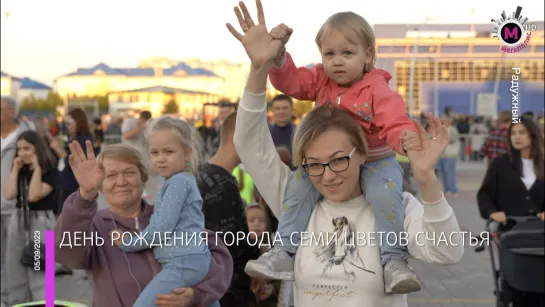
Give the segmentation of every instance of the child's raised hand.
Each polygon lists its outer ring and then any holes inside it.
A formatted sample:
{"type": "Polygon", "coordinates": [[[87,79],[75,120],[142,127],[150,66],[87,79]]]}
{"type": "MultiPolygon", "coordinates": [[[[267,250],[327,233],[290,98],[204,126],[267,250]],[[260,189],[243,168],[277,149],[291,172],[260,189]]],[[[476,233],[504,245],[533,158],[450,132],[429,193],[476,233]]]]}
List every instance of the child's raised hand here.
{"type": "Polygon", "coordinates": [[[284,58],[286,49],[285,46],[289,40],[293,31],[294,30],[288,27],[288,26],[284,24],[280,24],[271,30],[269,34],[273,39],[281,41],[283,45],[274,61],[274,65],[278,67],[282,66],[285,60],[284,58]]]}
{"type": "Polygon", "coordinates": [[[422,146],[422,142],[420,137],[418,133],[414,131],[407,129],[403,131],[403,137],[402,141],[405,152],[412,151],[420,151],[423,149],[422,146]]]}
{"type": "Polygon", "coordinates": [[[282,23],[282,24],[279,25],[275,27],[270,31],[270,35],[275,39],[278,39],[282,41],[284,45],[288,42],[293,32],[293,29],[282,23]]]}

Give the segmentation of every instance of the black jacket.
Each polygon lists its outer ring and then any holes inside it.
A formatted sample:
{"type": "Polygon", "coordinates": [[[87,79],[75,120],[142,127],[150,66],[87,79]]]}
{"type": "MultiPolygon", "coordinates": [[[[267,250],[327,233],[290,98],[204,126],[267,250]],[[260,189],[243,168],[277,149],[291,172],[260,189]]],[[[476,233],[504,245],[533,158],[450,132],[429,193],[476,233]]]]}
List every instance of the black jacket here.
{"type": "Polygon", "coordinates": [[[477,195],[477,201],[482,218],[488,219],[491,213],[502,211],[509,216],[535,216],[538,212],[543,212],[545,207],[544,200],[544,180],[537,179],[529,190],[528,190],[515,170],[514,162],[510,154],[508,153],[494,159],[491,163],[487,171],[486,175],[477,195]]]}

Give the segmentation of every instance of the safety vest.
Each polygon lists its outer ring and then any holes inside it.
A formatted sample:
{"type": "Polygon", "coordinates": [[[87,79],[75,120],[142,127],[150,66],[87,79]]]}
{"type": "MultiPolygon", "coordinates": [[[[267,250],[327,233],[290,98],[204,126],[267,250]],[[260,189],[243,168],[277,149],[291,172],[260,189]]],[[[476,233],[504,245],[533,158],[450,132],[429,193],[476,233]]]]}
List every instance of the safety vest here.
{"type": "Polygon", "coordinates": [[[238,184],[241,197],[245,202],[246,204],[250,204],[255,201],[254,196],[254,186],[253,181],[251,177],[247,172],[243,170],[238,166],[233,170],[232,174],[236,179],[238,184]]]}
{"type": "Polygon", "coordinates": [[[396,160],[400,163],[404,163],[402,162],[408,163],[410,162],[408,158],[408,157],[402,155],[398,153],[396,153],[396,160]]]}

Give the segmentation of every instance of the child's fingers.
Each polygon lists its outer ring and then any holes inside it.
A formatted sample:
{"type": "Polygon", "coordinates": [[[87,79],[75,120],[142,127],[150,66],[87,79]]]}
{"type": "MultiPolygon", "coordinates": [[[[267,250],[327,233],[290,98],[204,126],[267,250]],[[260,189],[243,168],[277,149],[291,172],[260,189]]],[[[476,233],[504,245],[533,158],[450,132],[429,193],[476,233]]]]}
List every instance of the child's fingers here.
{"type": "Polygon", "coordinates": [[[284,31],[278,28],[275,28],[271,30],[270,33],[271,36],[276,39],[284,39],[285,37],[286,36],[284,31]]]}
{"type": "Polygon", "coordinates": [[[422,146],[421,142],[419,138],[412,138],[407,140],[406,139],[403,143],[403,146],[405,150],[405,151],[414,150],[422,150],[422,146]]]}
{"type": "Polygon", "coordinates": [[[410,148],[406,148],[405,150],[406,152],[413,151],[422,151],[423,149],[423,147],[419,146],[411,146],[410,148]]]}
{"type": "Polygon", "coordinates": [[[420,139],[418,138],[412,138],[403,141],[403,146],[406,147],[411,145],[415,145],[420,146],[422,145],[420,139]]]}

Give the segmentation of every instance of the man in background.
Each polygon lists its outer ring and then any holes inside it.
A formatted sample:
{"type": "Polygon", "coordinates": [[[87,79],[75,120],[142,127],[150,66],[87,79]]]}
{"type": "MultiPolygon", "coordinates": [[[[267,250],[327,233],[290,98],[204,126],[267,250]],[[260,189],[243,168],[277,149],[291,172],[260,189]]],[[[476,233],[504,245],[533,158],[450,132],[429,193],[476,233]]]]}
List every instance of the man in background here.
{"type": "Polygon", "coordinates": [[[292,143],[295,130],[295,126],[293,122],[293,101],[291,97],[281,94],[283,95],[276,95],[271,102],[271,108],[273,115],[274,123],[270,128],[270,130],[275,147],[286,146],[291,154],[292,151],[292,143]]]}
{"type": "MultiPolygon", "coordinates": [[[[145,131],[147,127],[147,124],[152,117],[151,112],[147,111],[141,111],[139,117],[140,118],[127,118],[123,123],[121,128],[122,138],[122,142],[132,145],[136,148],[141,152],[146,165],[150,170],[151,164],[148,150],[149,146],[149,143],[145,134],[145,131]]],[[[149,196],[144,189],[142,197],[145,198],[149,198],[149,196]]]]}
{"type": "Polygon", "coordinates": [[[20,134],[28,130],[34,130],[34,125],[28,122],[17,119],[19,108],[18,102],[12,96],[2,96],[1,101],[0,124],[1,134],[1,222],[0,220],[1,236],[0,240],[1,246],[1,253],[0,255],[1,269],[1,307],[8,306],[8,293],[6,293],[6,282],[9,277],[5,275],[7,270],[6,264],[7,240],[8,229],[10,228],[12,217],[17,212],[16,205],[16,199],[8,200],[4,199],[4,187],[7,182],[12,169],[13,162],[16,152],[16,142],[20,134]]]}
{"type": "Polygon", "coordinates": [[[201,136],[202,144],[202,153],[204,161],[206,161],[212,157],[217,151],[220,145],[220,131],[224,121],[234,110],[233,104],[228,101],[219,101],[218,104],[218,115],[212,122],[208,127],[206,123],[197,130],[201,136]]]}
{"type": "Polygon", "coordinates": [[[511,123],[512,119],[512,113],[509,111],[502,111],[499,115],[497,123],[497,127],[490,132],[487,139],[484,144],[481,150],[481,154],[488,157],[488,165],[490,165],[491,161],[495,158],[503,154],[508,152],[509,148],[509,127],[511,123]]]}
{"type": "Polygon", "coordinates": [[[222,238],[226,244],[233,259],[234,265],[232,281],[228,291],[220,301],[221,307],[248,307],[256,299],[250,288],[250,278],[244,271],[245,266],[248,261],[259,257],[258,245],[250,246],[247,240],[233,242],[233,235],[236,239],[238,231],[248,235],[248,228],[245,216],[243,203],[236,180],[232,174],[235,167],[241,162],[233,142],[236,120],[236,113],[232,113],[225,118],[220,133],[220,144],[216,153],[204,166],[198,177],[198,184],[203,200],[203,211],[205,218],[205,228],[217,232],[230,233],[222,238]]]}

